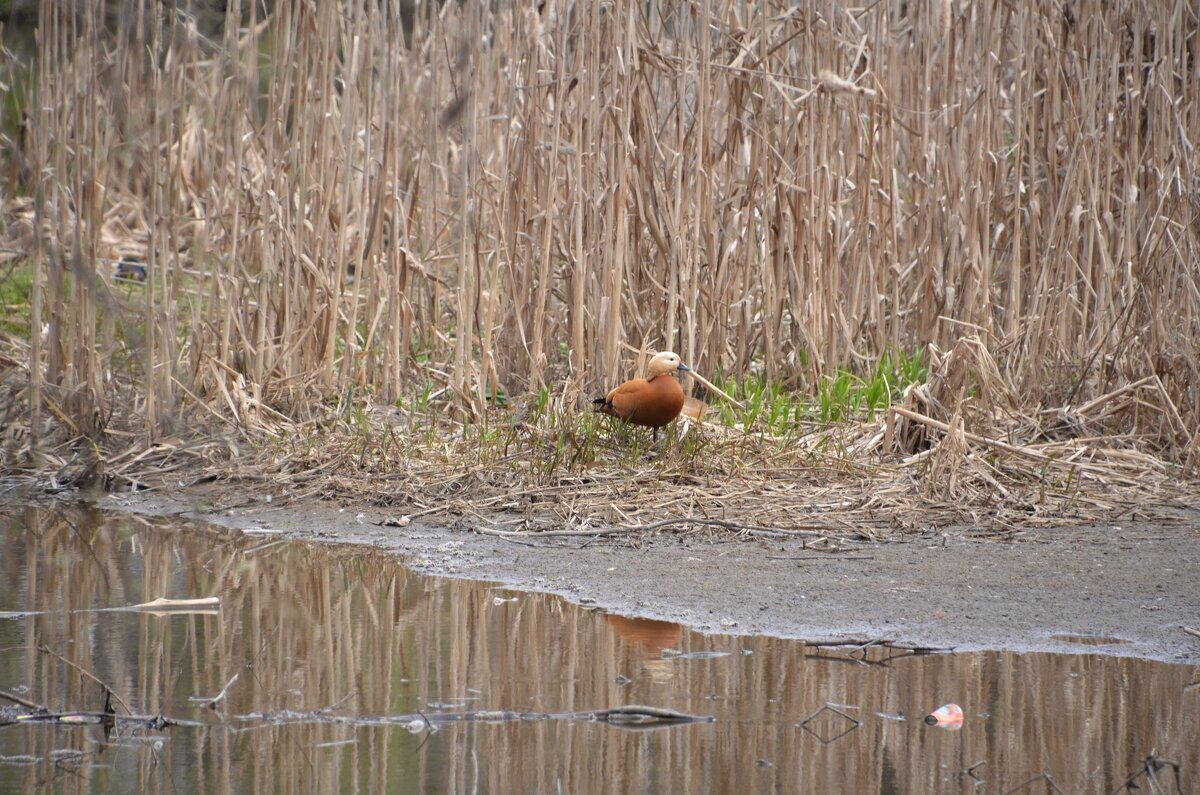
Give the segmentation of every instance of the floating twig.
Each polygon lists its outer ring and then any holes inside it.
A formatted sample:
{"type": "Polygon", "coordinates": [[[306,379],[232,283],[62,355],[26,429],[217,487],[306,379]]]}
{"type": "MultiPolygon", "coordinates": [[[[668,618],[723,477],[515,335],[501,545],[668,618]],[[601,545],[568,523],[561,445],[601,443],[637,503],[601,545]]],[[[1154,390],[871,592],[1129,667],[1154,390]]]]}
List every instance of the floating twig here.
{"type": "MultiPolygon", "coordinates": [[[[66,611],[71,614],[117,612],[143,612],[152,614],[163,615],[192,613],[205,614],[215,613],[214,608],[219,608],[220,601],[219,597],[214,596],[192,599],[169,599],[161,597],[151,601],[135,605],[100,608],[79,609],[66,611]]],[[[46,615],[56,611],[15,611],[11,612],[0,612],[0,618],[18,619],[46,615]]]]}
{"type": "Polygon", "coordinates": [[[31,709],[46,712],[50,711],[46,707],[6,691],[0,690],[0,697],[12,702],[31,709]]]}
{"type": "Polygon", "coordinates": [[[180,611],[184,611],[190,608],[201,607],[217,607],[220,603],[220,598],[216,596],[188,599],[169,599],[162,596],[148,602],[122,608],[108,608],[112,610],[180,611]]]}
{"type": "Polygon", "coordinates": [[[698,651],[686,652],[668,648],[664,648],[661,653],[663,659],[713,659],[731,656],[733,652],[725,651],[698,651]]]}
{"type": "Polygon", "coordinates": [[[240,676],[240,672],[233,675],[233,676],[216,696],[209,700],[207,705],[209,709],[216,709],[217,704],[223,700],[229,690],[238,680],[240,676]]]}

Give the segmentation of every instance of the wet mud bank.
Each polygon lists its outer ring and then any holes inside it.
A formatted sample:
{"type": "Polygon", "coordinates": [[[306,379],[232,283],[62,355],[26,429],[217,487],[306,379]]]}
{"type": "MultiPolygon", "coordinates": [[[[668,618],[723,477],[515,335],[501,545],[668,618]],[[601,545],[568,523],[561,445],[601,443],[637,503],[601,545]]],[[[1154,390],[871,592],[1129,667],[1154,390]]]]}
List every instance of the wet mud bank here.
{"type": "Polygon", "coordinates": [[[802,540],[748,540],[693,534],[624,539],[505,539],[422,519],[401,528],[385,524],[396,513],[316,502],[277,506],[246,493],[242,499],[223,491],[220,500],[203,493],[169,497],[156,493],[106,496],[95,503],[101,509],[184,517],[265,536],[368,545],[402,555],[410,567],[425,574],[499,582],[518,590],[546,592],[611,612],[675,622],[703,631],[852,643],[881,642],[958,650],[996,650],[1100,653],[1186,663],[1200,663],[1200,638],[1186,629],[1200,626],[1200,515],[1182,514],[1174,521],[1027,531],[1015,542],[973,539],[968,531],[950,531],[876,544],[860,544],[841,554],[829,554],[805,548],[802,540]]]}

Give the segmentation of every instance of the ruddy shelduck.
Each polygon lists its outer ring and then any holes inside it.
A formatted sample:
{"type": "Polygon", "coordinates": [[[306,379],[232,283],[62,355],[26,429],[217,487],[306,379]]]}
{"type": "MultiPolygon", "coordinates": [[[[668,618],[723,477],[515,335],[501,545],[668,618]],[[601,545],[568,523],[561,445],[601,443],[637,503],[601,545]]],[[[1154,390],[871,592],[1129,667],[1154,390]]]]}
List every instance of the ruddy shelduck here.
{"type": "Polygon", "coordinates": [[[651,359],[648,366],[646,379],[632,379],[611,390],[605,397],[595,399],[596,411],[622,420],[629,423],[652,428],[652,438],[657,439],[658,429],[664,427],[678,417],[684,405],[685,398],[681,385],[673,375],[677,372],[690,372],[690,368],[681,361],[679,356],[672,352],[659,352],[651,359]]]}

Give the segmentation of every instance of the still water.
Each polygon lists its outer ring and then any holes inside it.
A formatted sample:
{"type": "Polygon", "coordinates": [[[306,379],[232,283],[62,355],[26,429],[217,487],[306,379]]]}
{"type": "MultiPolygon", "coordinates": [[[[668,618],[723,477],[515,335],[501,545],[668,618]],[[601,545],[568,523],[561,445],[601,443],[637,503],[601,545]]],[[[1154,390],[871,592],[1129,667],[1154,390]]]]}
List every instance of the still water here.
{"type": "MultiPolygon", "coordinates": [[[[397,559],[358,548],[330,547],[241,534],[196,524],[91,512],[9,507],[0,516],[0,690],[57,712],[104,710],[104,682],[135,713],[196,722],[159,728],[122,721],[111,727],[14,720],[29,710],[0,697],[0,793],[83,792],[222,793],[277,792],[583,793],[600,792],[1112,793],[1145,767],[1148,755],[1179,764],[1180,793],[1200,792],[1200,668],[1101,656],[994,653],[917,655],[895,650],[820,649],[774,638],[700,635],[668,623],[623,618],[571,605],[552,596],[512,592],[486,583],[437,579],[411,573],[397,559]],[[561,716],[637,703],[715,718],[714,722],[639,729],[561,716]],[[183,599],[219,596],[220,607],[162,614],[113,610],[160,598],[183,599]],[[962,705],[965,716],[960,732],[927,726],[921,718],[948,701],[962,705]],[[491,711],[535,712],[538,719],[445,721],[441,716],[491,711]],[[206,703],[225,690],[215,709],[206,703]]],[[[1142,792],[1177,792],[1175,770],[1168,765],[1134,780],[1142,792]]]]}

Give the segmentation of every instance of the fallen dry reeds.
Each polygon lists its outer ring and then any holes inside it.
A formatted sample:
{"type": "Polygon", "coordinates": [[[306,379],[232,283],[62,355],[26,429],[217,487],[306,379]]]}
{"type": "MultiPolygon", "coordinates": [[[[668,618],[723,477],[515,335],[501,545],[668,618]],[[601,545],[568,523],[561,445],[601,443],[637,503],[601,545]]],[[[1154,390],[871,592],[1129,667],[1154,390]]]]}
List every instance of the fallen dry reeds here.
{"type": "MultiPolygon", "coordinates": [[[[1200,157],[1200,23],[1187,0],[1136,2],[872,4],[858,10],[822,2],[546,2],[535,7],[453,3],[229,3],[223,16],[161,4],[60,2],[41,4],[32,61],[5,60],[8,73],[30,70],[4,153],[15,182],[5,193],[6,260],[31,270],[27,342],[12,334],[7,346],[5,467],[76,468],[127,478],[167,454],[182,470],[239,458],[280,431],[312,433],[330,407],[412,406],[419,395],[458,429],[487,424],[499,403],[538,393],[558,395],[564,411],[629,374],[631,349],[675,349],[698,371],[740,378],[755,372],[804,392],[830,373],[891,350],[925,349],[951,362],[885,417],[831,434],[820,443],[871,456],[863,517],[890,499],[888,489],[955,507],[1022,502],[1021,466],[1072,491],[1065,477],[1159,484],[1194,468],[1200,424],[1200,157]],[[113,278],[121,258],[145,266],[146,281],[129,285],[113,278]],[[875,465],[899,458],[904,467],[883,476],[875,465]]],[[[317,473],[370,464],[344,452],[364,447],[357,434],[325,438],[317,473]]],[[[467,470],[468,442],[444,442],[441,466],[467,470]]],[[[710,445],[750,447],[712,425],[710,445]]],[[[776,472],[796,471],[804,452],[789,451],[776,472]]]]}

